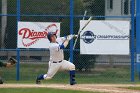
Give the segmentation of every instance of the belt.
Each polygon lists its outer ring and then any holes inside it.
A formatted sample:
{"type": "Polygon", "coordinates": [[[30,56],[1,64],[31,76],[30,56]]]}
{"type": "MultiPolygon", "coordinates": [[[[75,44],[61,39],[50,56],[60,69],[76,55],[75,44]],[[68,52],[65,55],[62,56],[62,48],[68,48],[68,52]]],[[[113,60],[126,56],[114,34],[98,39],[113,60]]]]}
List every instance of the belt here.
{"type": "Polygon", "coordinates": [[[59,61],[55,62],[57,61],[53,61],[53,63],[61,63],[62,61],[63,60],[59,61]]]}

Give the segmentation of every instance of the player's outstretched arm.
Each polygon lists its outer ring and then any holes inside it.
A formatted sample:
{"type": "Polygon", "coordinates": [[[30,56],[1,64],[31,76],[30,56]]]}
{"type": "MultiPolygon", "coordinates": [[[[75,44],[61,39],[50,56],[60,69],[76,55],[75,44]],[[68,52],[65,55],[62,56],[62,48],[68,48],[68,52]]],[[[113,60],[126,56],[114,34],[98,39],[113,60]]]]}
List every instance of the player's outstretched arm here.
{"type": "Polygon", "coordinates": [[[64,38],[66,39],[63,39],[63,43],[60,45],[60,49],[62,49],[66,48],[70,40],[74,38],[77,38],[77,35],[69,35],[64,38]]]}
{"type": "Polygon", "coordinates": [[[79,36],[74,34],[75,35],[70,34],[72,35],[69,35],[65,38],[68,40],[70,40],[74,38],[78,38],[76,37],[79,36]]]}
{"type": "Polygon", "coordinates": [[[17,60],[11,57],[8,61],[6,67],[10,67],[15,65],[17,62],[17,60]]]}
{"type": "Polygon", "coordinates": [[[70,40],[74,38],[74,39],[78,37],[78,35],[73,34],[75,35],[70,34],[72,35],[66,35],[68,36],[61,37],[62,41],[63,42],[67,40],[70,40]]]}
{"type": "Polygon", "coordinates": [[[62,49],[66,48],[69,42],[69,40],[67,39],[60,45],[60,49],[62,49]]]}
{"type": "Polygon", "coordinates": [[[14,66],[17,62],[14,58],[10,58],[7,63],[1,62],[0,60],[0,67],[10,67],[14,66]]]}

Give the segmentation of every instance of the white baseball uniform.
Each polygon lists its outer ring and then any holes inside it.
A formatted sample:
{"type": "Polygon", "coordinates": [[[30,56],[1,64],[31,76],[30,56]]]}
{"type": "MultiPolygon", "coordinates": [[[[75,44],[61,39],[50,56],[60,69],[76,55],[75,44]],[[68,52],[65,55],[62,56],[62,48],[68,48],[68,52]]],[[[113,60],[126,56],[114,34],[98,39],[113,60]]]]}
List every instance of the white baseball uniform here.
{"type": "MultiPolygon", "coordinates": [[[[62,43],[67,39],[65,37],[61,37],[56,39],[57,42],[55,43],[51,42],[49,47],[50,53],[50,57],[49,66],[47,74],[46,74],[43,76],[45,80],[46,79],[50,79],[55,75],[57,71],[62,70],[75,70],[75,65],[72,63],[68,61],[64,60],[64,56],[63,49],[61,49],[61,47],[62,43]]],[[[69,40],[71,39],[70,37],[69,40]]]]}

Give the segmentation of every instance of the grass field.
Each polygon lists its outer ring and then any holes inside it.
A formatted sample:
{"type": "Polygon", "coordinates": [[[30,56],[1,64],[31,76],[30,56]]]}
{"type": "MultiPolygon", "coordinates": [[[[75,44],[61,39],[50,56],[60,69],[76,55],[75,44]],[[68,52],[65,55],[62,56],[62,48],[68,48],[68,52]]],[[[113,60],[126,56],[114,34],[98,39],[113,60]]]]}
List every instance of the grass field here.
{"type": "Polygon", "coordinates": [[[140,90],[140,87],[125,87],[126,89],[135,90],[140,90]]]}
{"type": "MultiPolygon", "coordinates": [[[[115,84],[122,83],[120,84],[127,83],[131,83],[130,80],[130,68],[128,67],[120,67],[110,68],[105,67],[107,68],[95,68],[93,71],[89,72],[81,72],[77,71],[76,74],[76,79],[79,85],[80,84],[85,84],[102,83],[117,83],[115,84]]],[[[5,80],[5,82],[10,83],[35,83],[36,76],[40,74],[47,73],[47,64],[21,64],[20,67],[20,81],[16,81],[16,69],[15,67],[11,68],[0,68],[0,73],[2,73],[2,76],[5,80]]],[[[43,83],[60,83],[65,84],[69,83],[69,73],[67,72],[60,72],[56,74],[52,80],[47,81],[43,81],[43,83]]]]}
{"type": "Polygon", "coordinates": [[[4,84],[0,85],[0,91],[1,89],[0,93],[140,93],[140,85],[138,84],[77,84],[73,86],[72,86],[68,84],[39,84],[41,85],[33,84],[25,84],[19,83],[21,84],[4,84]]]}
{"type": "Polygon", "coordinates": [[[0,93],[102,93],[100,92],[92,92],[84,91],[72,90],[68,90],[58,89],[44,88],[0,88],[0,93]]]}

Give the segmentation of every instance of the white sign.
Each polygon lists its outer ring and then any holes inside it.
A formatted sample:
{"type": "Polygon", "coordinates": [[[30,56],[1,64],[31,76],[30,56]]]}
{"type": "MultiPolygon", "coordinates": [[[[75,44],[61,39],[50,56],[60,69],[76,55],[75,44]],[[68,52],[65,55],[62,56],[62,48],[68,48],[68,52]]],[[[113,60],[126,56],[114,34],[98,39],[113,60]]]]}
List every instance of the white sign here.
{"type": "MultiPolygon", "coordinates": [[[[80,34],[80,53],[83,54],[92,54],[99,55],[97,54],[108,55],[128,55],[129,53],[129,40],[130,22],[128,21],[112,21],[114,20],[106,21],[107,20],[101,21],[96,21],[92,20],[87,26],[80,34]]],[[[81,20],[80,23],[80,28],[81,28],[85,25],[86,21],[85,20],[81,20]]]]}
{"type": "Polygon", "coordinates": [[[140,54],[136,54],[136,62],[139,62],[140,64],[140,54]]]}
{"type": "Polygon", "coordinates": [[[50,32],[56,32],[59,37],[60,35],[60,23],[46,22],[18,22],[18,45],[17,43],[18,48],[48,48],[49,46],[49,40],[47,38],[47,33],[50,32]]]}

